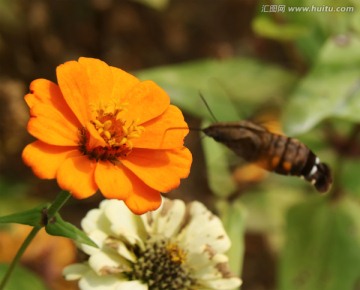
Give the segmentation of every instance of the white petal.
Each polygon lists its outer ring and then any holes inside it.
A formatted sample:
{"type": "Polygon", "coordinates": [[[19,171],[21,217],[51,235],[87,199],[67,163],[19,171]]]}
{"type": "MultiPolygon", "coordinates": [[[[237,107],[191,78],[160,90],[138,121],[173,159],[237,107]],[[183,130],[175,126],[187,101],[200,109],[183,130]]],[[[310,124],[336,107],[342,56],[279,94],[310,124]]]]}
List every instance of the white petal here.
{"type": "Polygon", "coordinates": [[[223,263],[216,263],[215,260],[222,261],[227,261],[227,257],[221,254],[217,254],[215,258],[206,265],[193,271],[192,275],[195,280],[202,285],[206,285],[212,289],[232,289],[239,286],[238,285],[241,281],[238,277],[233,277],[228,266],[227,262],[223,263]]]}
{"type": "Polygon", "coordinates": [[[98,276],[95,272],[91,271],[89,271],[79,282],[79,288],[82,290],[116,290],[116,287],[122,282],[118,277],[114,276],[98,276]]]}
{"type": "Polygon", "coordinates": [[[143,284],[139,281],[125,281],[127,282],[122,282],[122,283],[117,285],[116,290],[148,290],[148,286],[144,284],[143,284]]]}
{"type": "Polygon", "coordinates": [[[211,261],[213,264],[226,263],[228,262],[228,257],[224,254],[215,254],[215,255],[211,257],[211,261]]]}
{"type": "Polygon", "coordinates": [[[117,250],[118,253],[127,260],[133,262],[135,262],[137,259],[136,255],[125,246],[125,244],[119,244],[117,250]]]}
{"type": "Polygon", "coordinates": [[[110,200],[105,200],[100,203],[100,205],[98,209],[93,209],[88,212],[85,217],[81,222],[81,226],[86,233],[90,233],[97,230],[101,231],[109,235],[111,234],[110,224],[109,221],[104,212],[104,208],[105,208],[109,201],[110,200]]]}
{"type": "Polygon", "coordinates": [[[134,244],[142,243],[141,240],[146,237],[146,234],[139,217],[131,212],[122,201],[116,200],[109,200],[104,206],[104,212],[107,218],[111,224],[111,230],[113,234],[118,237],[120,236],[125,238],[129,243],[134,244]]]}
{"type": "Polygon", "coordinates": [[[186,263],[189,265],[191,265],[192,268],[196,269],[200,269],[209,265],[209,258],[205,255],[202,253],[196,252],[196,253],[189,251],[188,252],[186,257],[187,261],[186,263]]]}
{"type": "Polygon", "coordinates": [[[63,269],[63,275],[66,280],[79,280],[83,275],[84,277],[85,273],[91,270],[87,264],[77,263],[78,264],[73,264],[68,266],[63,269]]]}
{"type": "Polygon", "coordinates": [[[169,238],[176,235],[179,231],[183,223],[185,217],[186,207],[184,202],[180,200],[169,200],[164,197],[161,207],[155,211],[142,215],[141,217],[148,232],[152,235],[160,234],[165,237],[169,238]]]}
{"type": "Polygon", "coordinates": [[[195,279],[201,280],[218,279],[223,278],[224,275],[212,264],[208,264],[206,265],[205,265],[201,268],[196,269],[192,274],[195,279]]]}
{"type": "Polygon", "coordinates": [[[79,245],[79,248],[87,254],[90,255],[92,255],[98,252],[100,248],[102,248],[106,238],[108,237],[107,234],[99,230],[95,230],[87,234],[90,239],[99,247],[97,248],[89,245],[83,244],[79,245]]]}
{"type": "Polygon", "coordinates": [[[206,268],[210,267],[214,268],[217,264],[221,263],[225,263],[228,262],[228,258],[226,255],[222,254],[216,254],[212,256],[202,253],[196,253],[188,252],[187,259],[187,264],[194,268],[198,272],[202,271],[202,269],[205,269],[204,272],[210,271],[206,268]]]}
{"type": "Polygon", "coordinates": [[[104,251],[99,251],[97,254],[90,256],[89,261],[89,265],[98,275],[102,275],[106,268],[107,269],[112,268],[116,269],[120,269],[128,267],[129,265],[126,260],[119,256],[120,255],[108,253],[104,251]]]}
{"type": "Polygon", "coordinates": [[[94,247],[89,245],[84,244],[80,244],[79,246],[78,244],[78,248],[86,254],[90,256],[95,254],[100,251],[102,250],[99,248],[94,247]]]}
{"type": "Polygon", "coordinates": [[[91,232],[99,227],[98,225],[98,221],[101,215],[102,215],[102,211],[98,209],[93,209],[89,211],[88,211],[85,217],[82,219],[81,224],[82,229],[87,233],[91,232]]]}
{"type": "Polygon", "coordinates": [[[179,236],[179,242],[183,248],[188,249],[195,252],[203,252],[205,247],[209,247],[215,252],[221,253],[225,252],[229,249],[231,244],[229,239],[223,227],[221,220],[206,209],[204,205],[198,202],[192,202],[189,206],[189,212],[190,216],[189,223],[185,227],[179,236]]]}
{"type": "Polygon", "coordinates": [[[208,289],[208,287],[214,289],[219,290],[231,290],[239,287],[242,283],[241,279],[240,279],[236,277],[229,277],[229,278],[213,280],[209,280],[203,281],[202,285],[207,286],[205,289],[208,289]]]}
{"type": "Polygon", "coordinates": [[[105,208],[110,201],[111,203],[111,199],[105,199],[101,201],[99,205],[99,209],[103,211],[104,211],[105,208]]]}

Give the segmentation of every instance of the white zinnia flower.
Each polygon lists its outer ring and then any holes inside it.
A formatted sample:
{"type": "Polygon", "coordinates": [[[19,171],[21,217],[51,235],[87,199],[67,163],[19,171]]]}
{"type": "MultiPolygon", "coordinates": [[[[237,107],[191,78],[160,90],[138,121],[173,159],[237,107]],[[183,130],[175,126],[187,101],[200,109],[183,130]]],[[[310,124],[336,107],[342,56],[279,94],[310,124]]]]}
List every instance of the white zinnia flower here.
{"type": "Polygon", "coordinates": [[[219,218],[215,216],[199,202],[193,202],[186,206],[183,201],[164,199],[161,209],[139,216],[133,214],[120,200],[104,200],[100,205],[99,209],[90,210],[82,221],[82,228],[100,248],[96,248],[89,246],[81,245],[81,249],[90,257],[86,263],[69,265],[64,271],[65,279],[70,280],[79,280],[79,287],[83,290],[177,290],[224,290],[238,288],[242,281],[230,273],[228,266],[228,258],[224,253],[230,248],[230,241],[219,218]]]}

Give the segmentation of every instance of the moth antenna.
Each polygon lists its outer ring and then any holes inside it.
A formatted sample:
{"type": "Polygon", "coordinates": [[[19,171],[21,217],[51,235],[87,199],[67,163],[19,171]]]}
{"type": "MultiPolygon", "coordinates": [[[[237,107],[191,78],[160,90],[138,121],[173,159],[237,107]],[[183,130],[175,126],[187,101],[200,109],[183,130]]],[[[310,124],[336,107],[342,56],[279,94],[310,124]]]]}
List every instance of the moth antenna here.
{"type": "Polygon", "coordinates": [[[210,108],[210,107],[204,97],[200,91],[199,90],[199,95],[201,99],[205,105],[211,116],[214,122],[218,122],[218,121],[214,114],[210,108]]]}

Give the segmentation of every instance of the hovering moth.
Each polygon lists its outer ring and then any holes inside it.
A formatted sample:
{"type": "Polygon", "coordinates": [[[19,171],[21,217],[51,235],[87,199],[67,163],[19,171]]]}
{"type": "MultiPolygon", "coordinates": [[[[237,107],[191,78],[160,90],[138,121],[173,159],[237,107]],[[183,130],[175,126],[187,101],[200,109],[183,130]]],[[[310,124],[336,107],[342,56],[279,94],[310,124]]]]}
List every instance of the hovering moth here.
{"type": "Polygon", "coordinates": [[[273,132],[264,125],[258,124],[249,120],[244,120],[235,122],[217,122],[202,130],[206,135],[225,145],[235,153],[246,161],[253,163],[266,170],[284,175],[292,175],[301,177],[313,184],[319,192],[324,192],[328,191],[332,183],[332,178],[330,168],[317,157],[307,146],[297,139],[285,136],[278,132],[273,132]]]}

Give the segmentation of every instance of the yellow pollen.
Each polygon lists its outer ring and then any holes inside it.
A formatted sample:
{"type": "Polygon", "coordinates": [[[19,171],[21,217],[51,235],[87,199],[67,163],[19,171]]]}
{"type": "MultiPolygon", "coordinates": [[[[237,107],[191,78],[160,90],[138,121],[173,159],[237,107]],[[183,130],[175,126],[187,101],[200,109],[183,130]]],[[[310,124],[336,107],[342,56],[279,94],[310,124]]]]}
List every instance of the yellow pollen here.
{"type": "Polygon", "coordinates": [[[119,104],[115,102],[111,104],[99,104],[98,109],[94,109],[95,118],[92,123],[97,131],[110,147],[119,147],[121,146],[131,150],[133,148],[133,144],[129,139],[139,138],[144,131],[144,127],[139,125],[139,119],[129,122],[122,119],[120,113],[124,111],[127,104],[119,104]]]}
{"type": "Polygon", "coordinates": [[[95,126],[95,127],[102,128],[103,126],[103,124],[98,120],[94,120],[93,122],[95,126]]]}
{"type": "Polygon", "coordinates": [[[120,146],[126,143],[127,141],[128,143],[128,139],[126,137],[122,138],[122,139],[119,144],[120,146]]]}
{"type": "Polygon", "coordinates": [[[124,135],[128,135],[129,130],[127,129],[129,128],[123,127],[123,129],[124,135]]]}
{"type": "Polygon", "coordinates": [[[103,127],[104,125],[104,130],[108,130],[112,125],[112,121],[110,120],[108,120],[104,122],[103,127]]]}
{"type": "Polygon", "coordinates": [[[129,140],[128,139],[127,144],[128,148],[131,149],[133,148],[133,143],[129,140]]]}
{"type": "Polygon", "coordinates": [[[172,243],[168,243],[166,247],[167,252],[168,251],[171,261],[175,263],[182,264],[186,261],[186,254],[183,250],[178,247],[178,245],[172,243]]]}
{"type": "Polygon", "coordinates": [[[108,139],[110,140],[111,138],[111,133],[108,131],[103,131],[103,135],[108,139]]]}

